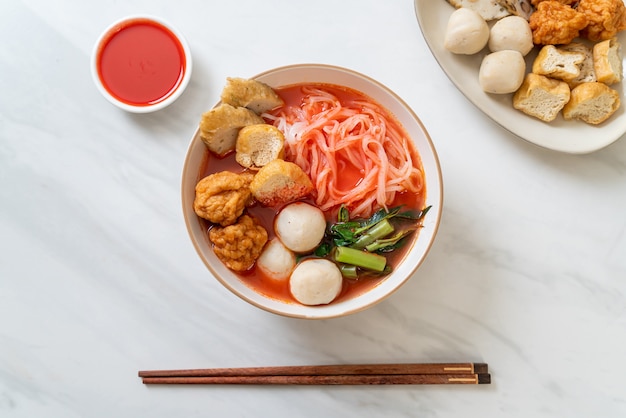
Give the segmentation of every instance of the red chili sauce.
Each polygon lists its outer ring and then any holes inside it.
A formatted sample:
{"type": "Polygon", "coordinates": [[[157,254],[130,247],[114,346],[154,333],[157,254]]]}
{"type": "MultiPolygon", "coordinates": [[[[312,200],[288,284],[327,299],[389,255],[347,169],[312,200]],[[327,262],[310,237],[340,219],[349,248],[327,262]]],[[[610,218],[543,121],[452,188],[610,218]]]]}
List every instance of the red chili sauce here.
{"type": "Polygon", "coordinates": [[[145,106],[161,102],[171,95],[181,83],[186,70],[186,59],[183,46],[174,33],[164,26],[152,20],[137,18],[122,23],[111,30],[104,38],[98,51],[98,62],[97,66],[98,74],[106,90],[113,96],[120,101],[130,105],[145,106]]]}
{"type": "MultiPolygon", "coordinates": [[[[289,288],[289,281],[282,282],[268,278],[257,267],[252,267],[249,271],[236,273],[244,283],[259,293],[284,302],[297,303],[291,294],[289,288]]],[[[243,172],[244,170],[235,160],[235,153],[219,158],[207,150],[205,157],[200,169],[198,181],[208,175],[222,171],[243,172]]],[[[356,297],[379,284],[385,277],[376,278],[350,279],[344,278],[342,291],[331,304],[356,297]]],[[[256,218],[267,231],[269,239],[275,238],[274,225],[274,219],[279,212],[281,208],[274,208],[264,207],[257,203],[246,209],[247,213],[256,218]]],[[[406,209],[414,209],[421,210],[425,203],[425,191],[419,194],[409,193],[399,193],[391,206],[404,205],[406,209]]],[[[285,106],[298,106],[303,95],[300,85],[274,89],[285,102],[285,106]]],[[[331,92],[343,102],[354,100],[372,100],[356,91],[323,84],[317,84],[331,92]]],[[[418,235],[417,230],[411,237],[412,242],[408,242],[401,248],[387,254],[388,264],[395,268],[404,258],[418,235]]],[[[354,184],[364,175],[352,166],[348,166],[342,174],[344,181],[354,184]],[[348,167],[354,168],[352,173],[348,167]]],[[[328,222],[333,223],[337,221],[338,209],[326,211],[325,216],[328,222]]],[[[388,113],[387,118],[388,123],[394,123],[399,131],[405,132],[401,125],[392,115],[388,113]]],[[[419,165],[421,160],[415,148],[411,147],[413,162],[419,165]]],[[[204,219],[198,218],[206,231],[208,240],[208,231],[213,225],[204,219]]],[[[306,199],[305,202],[315,205],[313,199],[306,199]]]]}

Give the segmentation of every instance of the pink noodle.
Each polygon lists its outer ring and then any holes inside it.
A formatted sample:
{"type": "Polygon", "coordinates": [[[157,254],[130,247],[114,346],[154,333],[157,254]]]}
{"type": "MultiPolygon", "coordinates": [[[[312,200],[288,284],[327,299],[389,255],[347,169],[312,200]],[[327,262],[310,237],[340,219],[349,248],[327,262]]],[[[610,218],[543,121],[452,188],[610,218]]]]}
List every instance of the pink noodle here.
{"type": "Polygon", "coordinates": [[[288,107],[281,109],[277,115],[263,115],[285,134],[286,159],[297,164],[308,174],[316,188],[316,203],[323,211],[345,204],[350,210],[351,215],[367,217],[380,207],[388,208],[398,193],[407,191],[419,194],[423,186],[422,172],[412,160],[409,142],[389,121],[383,109],[371,102],[360,100],[348,104],[340,103],[339,99],[325,89],[314,87],[303,87],[304,98],[300,107],[288,107]],[[341,190],[337,185],[345,164],[342,160],[347,161],[365,174],[355,187],[349,190],[341,190]]]}

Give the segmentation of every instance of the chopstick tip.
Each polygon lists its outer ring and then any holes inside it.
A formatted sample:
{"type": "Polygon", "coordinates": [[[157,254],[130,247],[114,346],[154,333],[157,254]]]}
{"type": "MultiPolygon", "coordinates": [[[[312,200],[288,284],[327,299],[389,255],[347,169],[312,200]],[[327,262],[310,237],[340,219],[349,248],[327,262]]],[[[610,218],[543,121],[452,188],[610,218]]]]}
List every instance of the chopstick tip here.
{"type": "Polygon", "coordinates": [[[481,374],[489,373],[488,372],[488,364],[486,363],[474,363],[473,365],[474,369],[474,373],[481,374]]]}
{"type": "Polygon", "coordinates": [[[491,375],[488,373],[481,373],[477,375],[478,377],[478,384],[491,384],[491,375]]]}

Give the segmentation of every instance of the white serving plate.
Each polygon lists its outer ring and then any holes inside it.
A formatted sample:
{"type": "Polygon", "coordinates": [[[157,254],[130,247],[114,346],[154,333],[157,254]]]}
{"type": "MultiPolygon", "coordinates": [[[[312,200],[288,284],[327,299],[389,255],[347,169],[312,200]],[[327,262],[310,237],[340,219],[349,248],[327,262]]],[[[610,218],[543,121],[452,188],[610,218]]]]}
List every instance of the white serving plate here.
{"type": "MultiPolygon", "coordinates": [[[[565,121],[560,114],[554,122],[546,123],[512,108],[512,94],[496,95],[485,93],[479,85],[478,74],[482,59],[488,51],[487,49],[473,56],[455,55],[446,50],[443,45],[444,34],[448,19],[454,8],[444,0],[414,0],[415,10],[422,33],[432,53],[447,76],[466,97],[471,102],[493,120],[507,130],[527,141],[547,149],[574,154],[584,154],[594,152],[607,146],[619,139],[626,131],[626,112],[624,103],[610,119],[599,125],[594,126],[578,121],[565,121]]],[[[622,102],[626,96],[623,83],[611,86],[619,91],[622,102]]],[[[621,43],[626,45],[626,36],[623,31],[617,36],[621,43]]],[[[531,53],[527,58],[528,63],[536,56],[531,53]]]]}

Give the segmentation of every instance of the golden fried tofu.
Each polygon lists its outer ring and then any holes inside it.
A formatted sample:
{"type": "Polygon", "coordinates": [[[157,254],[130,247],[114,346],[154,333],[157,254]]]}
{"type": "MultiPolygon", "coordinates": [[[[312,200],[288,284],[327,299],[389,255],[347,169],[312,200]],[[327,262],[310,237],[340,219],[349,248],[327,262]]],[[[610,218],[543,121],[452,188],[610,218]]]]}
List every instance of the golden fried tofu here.
{"type": "Polygon", "coordinates": [[[261,124],[266,122],[262,118],[252,111],[244,107],[235,107],[228,104],[222,104],[202,114],[200,125],[200,136],[202,140],[211,151],[219,156],[223,156],[234,150],[238,133],[242,127],[255,124],[261,124]]]}
{"type": "Polygon", "coordinates": [[[265,124],[247,126],[241,129],[238,135],[236,143],[236,161],[241,165],[252,170],[257,170],[276,159],[283,158],[284,154],[284,135],[280,130],[272,125],[265,124]]]}
{"type": "Polygon", "coordinates": [[[284,101],[270,86],[257,80],[238,78],[227,78],[227,83],[223,89],[221,96],[222,102],[237,107],[245,107],[259,114],[283,105],[284,101]]]}
{"type": "Polygon", "coordinates": [[[623,59],[620,42],[615,37],[607,40],[596,43],[593,47],[593,66],[597,81],[601,82],[607,85],[618,83],[623,80],[623,59]]]}
{"type": "Polygon", "coordinates": [[[313,185],[310,179],[304,171],[296,164],[279,159],[272,161],[260,169],[255,176],[250,185],[251,191],[255,199],[265,206],[274,206],[286,204],[297,200],[307,196],[313,191],[313,185]]]}
{"type": "Polygon", "coordinates": [[[550,77],[566,81],[572,80],[580,76],[581,68],[582,64],[587,57],[583,52],[570,51],[551,45],[544,45],[533,62],[532,69],[533,73],[550,77]]]}
{"type": "Polygon", "coordinates": [[[238,223],[224,227],[214,227],[209,230],[209,239],[213,244],[214,251],[218,258],[229,268],[235,271],[246,271],[252,267],[260,255],[264,246],[268,239],[268,234],[264,227],[259,224],[256,220],[248,215],[244,215],[239,218],[238,223]]]}
{"type": "Polygon", "coordinates": [[[245,172],[239,174],[227,171],[223,171],[208,176],[199,181],[195,188],[194,211],[200,217],[209,221],[223,226],[227,226],[235,223],[244,210],[253,200],[251,195],[250,184],[254,176],[252,173],[245,172]]]}
{"type": "Polygon", "coordinates": [[[579,66],[580,72],[578,76],[572,79],[568,79],[567,82],[571,89],[584,82],[592,82],[597,81],[597,78],[594,66],[594,58],[592,49],[586,45],[579,42],[572,42],[572,43],[558,47],[560,49],[568,52],[579,53],[583,55],[584,59],[579,66]]]}
{"type": "Polygon", "coordinates": [[[582,13],[586,16],[588,23],[583,32],[584,36],[593,41],[601,41],[611,39],[620,31],[626,29],[626,8],[622,0],[580,0],[577,8],[578,12],[582,13]]]}
{"type": "Polygon", "coordinates": [[[587,26],[587,16],[567,5],[555,0],[547,0],[539,3],[536,10],[530,17],[529,22],[533,35],[533,42],[538,45],[550,45],[567,44],[580,35],[580,31],[587,26]]]}

